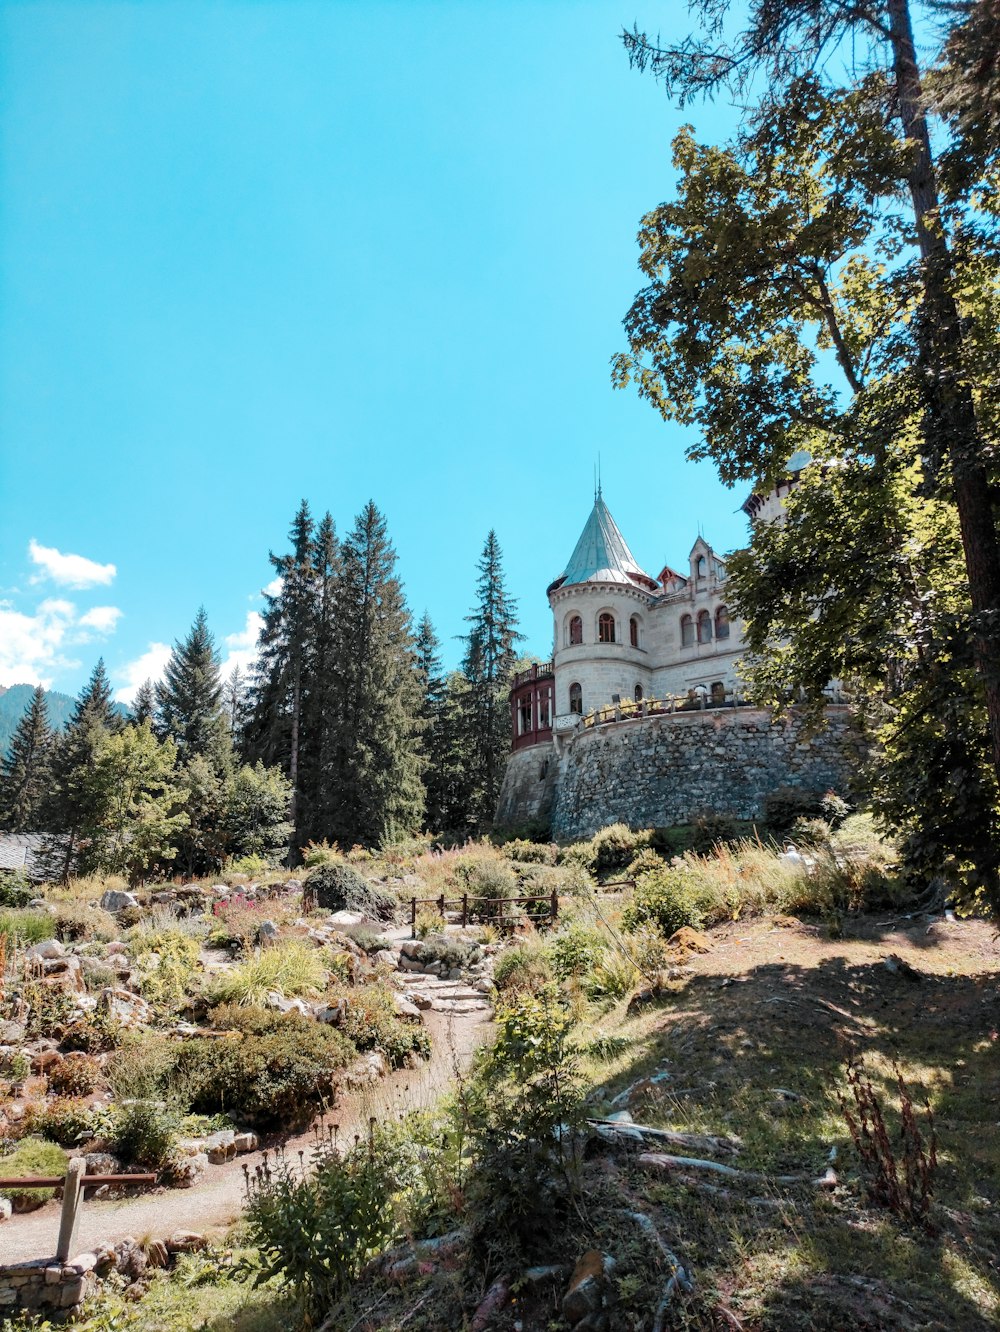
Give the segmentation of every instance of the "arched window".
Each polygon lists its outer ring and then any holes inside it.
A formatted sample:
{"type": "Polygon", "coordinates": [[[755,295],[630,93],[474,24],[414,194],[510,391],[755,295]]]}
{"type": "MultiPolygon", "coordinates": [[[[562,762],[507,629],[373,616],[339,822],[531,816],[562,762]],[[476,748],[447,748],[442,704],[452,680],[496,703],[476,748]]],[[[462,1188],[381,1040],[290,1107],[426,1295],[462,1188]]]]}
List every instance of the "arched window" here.
{"type": "Polygon", "coordinates": [[[582,715],[583,710],[582,691],[582,686],[578,683],[571,683],[569,690],[569,696],[570,712],[582,715]]]}
{"type": "Polygon", "coordinates": [[[710,691],[712,706],[722,706],[725,702],[726,693],[724,683],[720,681],[716,681],[711,684],[710,691]]]}
{"type": "Polygon", "coordinates": [[[636,703],[641,702],[644,696],[641,684],[636,684],[634,691],[634,699],[636,703]]]}
{"type": "Polygon", "coordinates": [[[707,570],[707,563],[706,559],[703,555],[698,557],[696,564],[696,576],[700,578],[706,576],[707,570]]]}
{"type": "Polygon", "coordinates": [[[583,622],[581,616],[577,615],[573,615],[569,622],[569,645],[583,644],[583,622]]]}
{"type": "Polygon", "coordinates": [[[681,643],[683,647],[688,647],[693,645],[695,641],[695,631],[693,619],[690,615],[686,614],[681,619],[681,643]]]}
{"type": "Polygon", "coordinates": [[[707,643],[712,641],[712,621],[711,616],[708,611],[699,612],[697,626],[699,643],[707,643]]]}
{"type": "Polygon", "coordinates": [[[715,634],[717,639],[727,639],[730,635],[730,626],[729,613],[727,607],[721,606],[716,610],[715,625],[715,634]]]}
{"type": "Polygon", "coordinates": [[[640,624],[638,616],[634,615],[630,619],[630,645],[634,648],[639,648],[640,644],[640,624]]]}
{"type": "Polygon", "coordinates": [[[601,643],[613,643],[616,641],[614,616],[609,612],[604,612],[600,614],[598,622],[598,641],[601,643]]]}

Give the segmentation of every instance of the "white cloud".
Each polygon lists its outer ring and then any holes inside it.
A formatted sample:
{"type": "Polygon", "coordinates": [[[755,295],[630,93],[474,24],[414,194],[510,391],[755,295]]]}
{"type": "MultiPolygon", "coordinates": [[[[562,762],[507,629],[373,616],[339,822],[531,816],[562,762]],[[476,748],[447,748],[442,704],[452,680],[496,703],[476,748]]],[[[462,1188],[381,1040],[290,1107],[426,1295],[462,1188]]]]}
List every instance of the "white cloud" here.
{"type": "Polygon", "coordinates": [[[79,627],[93,629],[96,633],[105,634],[113,632],[119,619],[123,613],[119,608],[111,606],[101,606],[93,608],[82,615],[78,621],[79,627]]]}
{"type": "Polygon", "coordinates": [[[242,674],[246,674],[256,659],[257,655],[257,643],[264,619],[258,611],[249,611],[247,615],[243,631],[225,636],[224,642],[228,650],[221,669],[223,678],[227,678],[237,664],[242,674]]]}
{"type": "Polygon", "coordinates": [[[279,595],[283,587],[283,580],[281,576],[277,576],[262,589],[262,593],[274,597],[279,595]]]}
{"type": "Polygon", "coordinates": [[[34,538],[29,543],[29,555],[32,561],[41,570],[31,581],[40,581],[46,577],[61,585],[76,589],[83,589],[98,585],[110,585],[117,573],[114,563],[102,564],[79,555],[62,553],[57,549],[40,545],[34,538]]]}
{"type": "Polygon", "coordinates": [[[115,696],[116,700],[130,705],[140,685],[147,679],[156,681],[161,677],[170,658],[172,649],[169,645],[158,642],[150,642],[146,652],[116,672],[116,677],[123,681],[116,689],[115,696]]]}
{"type": "Polygon", "coordinates": [[[48,599],[41,602],[32,613],[17,612],[9,602],[0,602],[0,684],[7,686],[20,683],[41,684],[49,688],[56,672],[77,668],[80,663],[65,656],[63,650],[74,626],[76,609],[73,603],[58,599],[48,599]]]}

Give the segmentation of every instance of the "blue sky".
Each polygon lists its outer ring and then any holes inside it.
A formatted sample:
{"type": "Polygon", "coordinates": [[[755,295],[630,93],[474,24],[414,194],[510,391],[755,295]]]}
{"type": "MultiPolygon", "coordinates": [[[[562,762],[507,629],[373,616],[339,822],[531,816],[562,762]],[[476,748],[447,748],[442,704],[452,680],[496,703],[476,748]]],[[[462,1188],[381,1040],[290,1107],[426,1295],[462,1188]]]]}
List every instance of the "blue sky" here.
{"type": "Polygon", "coordinates": [[[342,533],[370,496],[385,511],[411,607],[432,615],[449,665],[457,664],[479,554],[490,526],[500,535],[510,590],[519,599],[525,649],[547,654],[552,637],[544,586],[562,571],[591,506],[594,462],[601,455],[605,498],[640,563],[652,571],[683,561],[700,527],[721,551],[743,542],[742,494],[724,490],[710,465],[684,462],[684,433],[609,381],[609,358],[625,345],[620,321],[640,284],[635,235],[642,214],[671,192],[670,137],[689,118],[705,140],[724,134],[726,111],[711,107],[675,112],[654,82],[631,71],[617,35],[624,24],[677,32],[687,13],[675,0],[393,1],[212,0],[8,3],[0,8],[0,685],[38,680],[75,693],[102,652],[121,696],[157,667],[203,603],[226,659],[248,659],[271,547],[281,551],[298,500],[332,512],[342,533]]]}

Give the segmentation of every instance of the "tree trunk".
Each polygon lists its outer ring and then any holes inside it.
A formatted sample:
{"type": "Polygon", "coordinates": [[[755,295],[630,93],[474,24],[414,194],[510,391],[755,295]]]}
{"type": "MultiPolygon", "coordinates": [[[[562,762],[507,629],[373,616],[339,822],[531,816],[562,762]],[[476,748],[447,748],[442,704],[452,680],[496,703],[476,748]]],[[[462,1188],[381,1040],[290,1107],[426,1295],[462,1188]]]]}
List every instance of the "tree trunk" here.
{"type": "Polygon", "coordinates": [[[977,671],[981,678],[988,716],[994,770],[1000,787],[1000,547],[972,391],[962,367],[963,338],[959,311],[951,289],[952,263],[948,243],[938,215],[939,201],[908,0],[887,0],[899,114],[913,155],[909,183],[923,268],[922,279],[924,295],[920,334],[920,352],[926,396],[925,438],[930,465],[947,461],[959,519],[972,608],[973,645],[977,671]]]}
{"type": "Polygon", "coordinates": [[[291,786],[291,793],[289,805],[289,820],[291,827],[288,856],[288,865],[293,866],[297,840],[298,824],[298,788],[299,740],[301,705],[301,662],[296,662],[294,677],[291,724],[289,768],[289,779],[291,786]]]}

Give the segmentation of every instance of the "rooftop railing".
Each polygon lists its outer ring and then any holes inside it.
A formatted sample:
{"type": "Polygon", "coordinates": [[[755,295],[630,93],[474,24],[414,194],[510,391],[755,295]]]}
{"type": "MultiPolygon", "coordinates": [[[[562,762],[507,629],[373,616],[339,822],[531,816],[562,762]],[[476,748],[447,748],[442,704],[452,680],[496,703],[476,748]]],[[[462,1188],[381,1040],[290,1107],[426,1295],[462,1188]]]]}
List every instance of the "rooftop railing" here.
{"type": "Polygon", "coordinates": [[[514,674],[512,688],[516,688],[521,685],[538,679],[554,675],[554,664],[552,660],[542,663],[536,663],[526,670],[514,674]]]}

